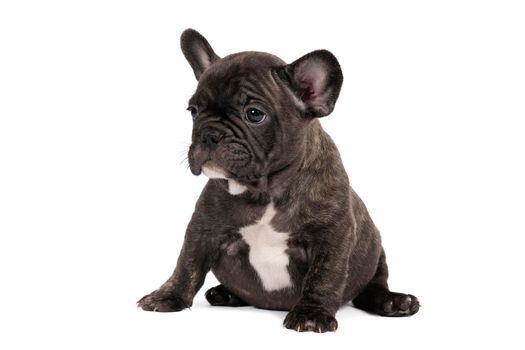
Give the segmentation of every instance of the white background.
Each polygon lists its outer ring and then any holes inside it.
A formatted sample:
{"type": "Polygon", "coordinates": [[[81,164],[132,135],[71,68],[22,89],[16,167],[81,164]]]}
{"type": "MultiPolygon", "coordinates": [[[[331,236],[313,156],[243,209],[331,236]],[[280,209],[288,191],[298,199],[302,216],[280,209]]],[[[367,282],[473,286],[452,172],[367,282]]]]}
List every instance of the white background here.
{"type": "Polygon", "coordinates": [[[0,343],[2,349],[168,349],[187,347],[246,349],[288,346],[294,349],[328,347],[344,349],[478,347],[521,348],[524,306],[523,259],[524,212],[525,12],[521,1],[395,1],[325,2],[133,1],[1,1],[0,6],[0,343]],[[353,186],[365,202],[382,233],[391,272],[391,289],[416,294],[424,305],[413,318],[391,319],[370,315],[346,305],[338,312],[339,330],[333,334],[300,334],[281,328],[285,313],[248,308],[236,309],[212,308],[204,301],[203,292],[217,283],[211,273],[190,310],[172,314],[147,313],[135,309],[135,301],[158,287],[170,275],[177,258],[186,225],[205,179],[192,176],[183,161],[190,137],[191,118],[184,108],[197,83],[179,48],[179,34],[189,26],[204,34],[220,56],[243,50],[271,51],[289,62],[316,48],[330,49],[339,59],[346,78],[335,112],[322,123],[338,144],[353,186]]]}

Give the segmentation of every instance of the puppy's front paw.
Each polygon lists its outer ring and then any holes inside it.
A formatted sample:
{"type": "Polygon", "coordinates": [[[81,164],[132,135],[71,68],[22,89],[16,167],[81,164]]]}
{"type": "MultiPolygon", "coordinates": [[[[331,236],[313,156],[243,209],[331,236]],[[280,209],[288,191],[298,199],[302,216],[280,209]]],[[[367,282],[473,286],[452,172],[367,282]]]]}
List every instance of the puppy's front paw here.
{"type": "Polygon", "coordinates": [[[177,312],[189,307],[189,303],[183,301],[182,299],[160,290],[157,290],[152,293],[143,297],[137,302],[137,306],[141,308],[146,311],[165,312],[177,312]]]}
{"type": "Polygon", "coordinates": [[[336,330],[338,326],[337,321],[330,313],[321,308],[295,307],[287,315],[284,321],[284,325],[286,328],[295,330],[300,332],[307,331],[312,331],[322,333],[336,330]]]}

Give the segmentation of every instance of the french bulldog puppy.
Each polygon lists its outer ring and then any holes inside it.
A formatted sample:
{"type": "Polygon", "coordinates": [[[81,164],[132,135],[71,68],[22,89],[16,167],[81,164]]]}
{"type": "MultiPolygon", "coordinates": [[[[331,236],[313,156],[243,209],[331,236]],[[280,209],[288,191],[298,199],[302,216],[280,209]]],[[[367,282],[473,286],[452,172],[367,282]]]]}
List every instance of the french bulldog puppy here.
{"type": "Polygon", "coordinates": [[[174,273],[160,288],[138,301],[138,306],[147,311],[172,312],[189,308],[210,269],[221,284],[207,291],[206,298],[212,305],[225,306],[252,305],[259,308],[289,311],[284,321],[284,327],[298,331],[328,332],[337,330],[336,312],[340,306],[353,301],[354,307],[383,316],[410,316],[419,310],[419,301],[414,295],[391,292],[387,285],[388,269],[379,233],[361,200],[351,187],[336,146],[317,120],[333,111],[343,80],[342,71],[335,56],[326,50],[312,51],[289,65],[272,54],[260,52],[241,52],[221,58],[215,53],[206,39],[195,30],[187,29],[181,36],[182,51],[199,82],[196,91],[189,101],[188,109],[193,119],[192,143],[188,155],[191,172],[195,175],[204,174],[210,178],[201,194],[186,232],[182,249],[174,273]]]}

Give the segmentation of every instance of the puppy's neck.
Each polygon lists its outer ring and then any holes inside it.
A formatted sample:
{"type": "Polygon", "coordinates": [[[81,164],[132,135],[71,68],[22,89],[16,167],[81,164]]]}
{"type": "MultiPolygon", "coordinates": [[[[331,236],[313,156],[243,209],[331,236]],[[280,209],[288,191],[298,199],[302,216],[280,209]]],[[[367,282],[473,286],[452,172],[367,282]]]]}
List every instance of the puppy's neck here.
{"type": "Polygon", "coordinates": [[[277,199],[290,193],[292,189],[301,186],[306,186],[306,183],[314,181],[317,185],[322,186],[330,181],[325,174],[335,175],[336,173],[346,180],[346,174],[343,167],[338,150],[331,138],[323,129],[319,121],[316,119],[311,121],[304,135],[302,151],[298,153],[291,163],[268,176],[268,191],[271,197],[277,199]]]}
{"type": "Polygon", "coordinates": [[[318,119],[314,119],[310,124],[305,137],[304,153],[303,155],[300,169],[303,171],[316,170],[322,167],[332,166],[334,161],[341,161],[338,159],[333,159],[333,156],[339,156],[338,151],[330,136],[323,129],[318,119]]]}

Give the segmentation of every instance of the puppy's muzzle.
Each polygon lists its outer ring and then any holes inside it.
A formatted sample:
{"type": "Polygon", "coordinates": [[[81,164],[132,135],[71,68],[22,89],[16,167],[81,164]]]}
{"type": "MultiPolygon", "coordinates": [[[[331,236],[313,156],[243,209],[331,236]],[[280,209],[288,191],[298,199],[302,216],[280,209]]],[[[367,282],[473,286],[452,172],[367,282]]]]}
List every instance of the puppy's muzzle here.
{"type": "Polygon", "coordinates": [[[188,159],[193,174],[198,175],[201,173],[202,167],[206,162],[211,161],[218,167],[234,176],[237,175],[244,176],[246,171],[250,171],[249,166],[252,159],[251,153],[249,149],[241,140],[237,140],[226,130],[210,126],[205,126],[198,131],[190,148],[188,159]]]}

